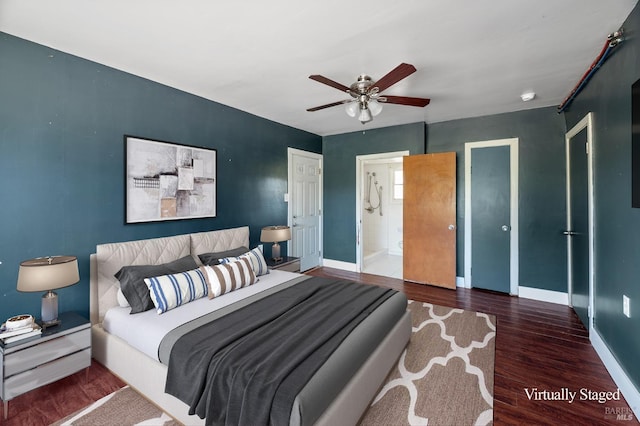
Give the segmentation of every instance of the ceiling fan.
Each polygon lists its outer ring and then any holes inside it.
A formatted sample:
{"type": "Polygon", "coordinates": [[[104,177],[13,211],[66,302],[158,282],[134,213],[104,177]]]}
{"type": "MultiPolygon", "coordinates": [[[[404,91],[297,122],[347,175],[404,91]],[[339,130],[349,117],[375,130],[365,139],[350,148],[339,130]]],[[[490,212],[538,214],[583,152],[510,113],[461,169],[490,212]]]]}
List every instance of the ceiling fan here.
{"type": "Polygon", "coordinates": [[[310,112],[344,104],[347,114],[352,117],[357,117],[362,124],[372,121],[373,117],[379,114],[382,109],[382,103],[396,104],[420,107],[424,107],[429,104],[430,99],[416,97],[381,95],[383,91],[416,71],[416,69],[413,65],[402,63],[377,81],[373,81],[370,76],[363,74],[358,77],[355,83],[348,87],[321,75],[310,75],[309,78],[332,87],[349,94],[351,98],[307,109],[310,112]]]}

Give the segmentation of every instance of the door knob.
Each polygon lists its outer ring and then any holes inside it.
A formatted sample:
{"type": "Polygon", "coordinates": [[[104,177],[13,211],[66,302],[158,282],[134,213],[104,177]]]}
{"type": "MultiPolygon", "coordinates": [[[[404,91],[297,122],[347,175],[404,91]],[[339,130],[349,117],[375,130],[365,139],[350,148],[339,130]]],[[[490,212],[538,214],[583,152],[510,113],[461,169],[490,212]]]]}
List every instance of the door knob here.
{"type": "Polygon", "coordinates": [[[510,226],[506,225],[502,225],[501,230],[502,228],[502,231],[506,232],[510,230],[510,226]]]}
{"type": "Polygon", "coordinates": [[[569,236],[579,235],[578,234],[578,233],[573,231],[563,231],[563,234],[569,236]]]}
{"type": "Polygon", "coordinates": [[[449,230],[454,230],[455,228],[456,227],[452,224],[451,223],[448,227],[449,230]]]}

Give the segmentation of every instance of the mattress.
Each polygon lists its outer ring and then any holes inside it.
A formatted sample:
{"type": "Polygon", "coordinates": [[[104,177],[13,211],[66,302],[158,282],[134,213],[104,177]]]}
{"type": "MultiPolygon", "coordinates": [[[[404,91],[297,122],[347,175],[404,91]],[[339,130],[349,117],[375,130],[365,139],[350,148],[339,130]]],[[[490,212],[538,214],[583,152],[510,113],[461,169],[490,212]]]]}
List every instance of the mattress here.
{"type": "Polygon", "coordinates": [[[406,298],[393,290],[334,279],[311,277],[225,314],[191,330],[179,330],[180,337],[173,346],[165,390],[191,406],[192,411],[207,419],[207,424],[287,424],[296,405],[301,406],[302,424],[313,424],[320,414],[339,393],[406,311],[406,298]],[[346,340],[367,319],[372,317],[380,321],[362,328],[359,343],[346,343],[343,360],[326,370],[322,385],[301,400],[304,404],[296,404],[296,396],[300,395],[309,381],[346,340]],[[395,297],[394,302],[385,304],[395,297]],[[315,413],[313,418],[307,413],[315,413]]]}
{"type": "MultiPolygon", "coordinates": [[[[168,344],[165,337],[170,331],[180,326],[193,328],[198,326],[202,316],[212,312],[220,316],[281,290],[296,285],[302,285],[312,277],[284,271],[273,270],[270,274],[261,276],[258,283],[210,300],[205,297],[159,315],[153,310],[133,315],[129,314],[130,308],[114,307],[106,313],[103,325],[106,331],[119,337],[135,348],[152,358],[168,366],[168,352],[161,349],[168,344]]],[[[291,411],[290,424],[313,425],[381,342],[406,313],[407,300],[404,294],[397,292],[384,302],[356,327],[347,337],[296,396],[291,411]]]]}
{"type": "Polygon", "coordinates": [[[159,315],[154,309],[131,315],[129,307],[113,307],[106,312],[102,325],[106,331],[124,340],[130,345],[153,359],[165,363],[159,356],[159,348],[163,338],[172,330],[184,324],[191,322],[208,313],[216,311],[224,311],[226,307],[245,300],[248,302],[261,293],[268,294],[280,287],[294,284],[311,277],[285,271],[273,270],[268,274],[260,276],[258,282],[252,285],[226,294],[222,297],[211,299],[205,297],[159,315]]]}

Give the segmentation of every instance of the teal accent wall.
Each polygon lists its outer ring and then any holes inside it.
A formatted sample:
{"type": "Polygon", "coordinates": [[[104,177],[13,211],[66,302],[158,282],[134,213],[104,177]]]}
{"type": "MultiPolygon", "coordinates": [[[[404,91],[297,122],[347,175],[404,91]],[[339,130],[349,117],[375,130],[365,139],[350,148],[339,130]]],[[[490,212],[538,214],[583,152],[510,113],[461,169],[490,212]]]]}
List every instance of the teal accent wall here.
{"type": "Polygon", "coordinates": [[[595,261],[595,282],[594,325],[597,331],[636,387],[640,391],[640,293],[640,209],[631,207],[631,88],[633,83],[640,78],[640,39],[636,38],[640,31],[640,7],[636,6],[623,25],[626,40],[617,47],[565,112],[567,128],[571,128],[589,112],[593,112],[594,141],[595,261]],[[627,295],[631,301],[631,319],[622,314],[622,295],[627,295]]]}
{"type": "Polygon", "coordinates": [[[464,276],[464,187],[464,143],[514,138],[519,139],[519,285],[561,292],[567,292],[566,238],[562,233],[566,226],[566,191],[564,135],[566,131],[564,120],[556,111],[555,107],[544,108],[429,124],[427,138],[427,153],[455,151],[457,155],[457,276],[464,276]]]}
{"type": "Polygon", "coordinates": [[[352,263],[356,262],[355,244],[356,240],[355,205],[356,192],[355,159],[357,155],[406,150],[413,154],[447,152],[456,152],[457,182],[457,261],[456,276],[464,276],[464,143],[517,137],[519,141],[519,172],[520,286],[567,292],[566,240],[562,233],[566,226],[564,141],[565,123],[554,107],[531,110],[430,124],[420,123],[323,137],[325,214],[324,258],[352,263]]]}
{"type": "Polygon", "coordinates": [[[319,153],[322,148],[322,137],[289,127],[138,77],[5,34],[0,34],[0,198],[0,319],[21,313],[40,314],[40,293],[18,293],[15,288],[20,261],[39,256],[69,254],[78,256],[81,280],[78,284],[58,291],[61,311],[76,311],[87,316],[89,303],[89,256],[100,243],[149,238],[247,225],[251,228],[251,243],[257,245],[261,226],[287,223],[287,206],[282,197],[287,190],[287,146],[319,153]],[[125,225],[124,210],[124,134],[184,144],[218,149],[218,217],[212,218],[125,225]]]}
{"type": "Polygon", "coordinates": [[[356,263],[356,156],[408,150],[412,154],[424,154],[426,123],[414,123],[406,125],[382,128],[323,137],[323,157],[324,227],[323,240],[324,249],[323,258],[328,259],[356,263]]]}

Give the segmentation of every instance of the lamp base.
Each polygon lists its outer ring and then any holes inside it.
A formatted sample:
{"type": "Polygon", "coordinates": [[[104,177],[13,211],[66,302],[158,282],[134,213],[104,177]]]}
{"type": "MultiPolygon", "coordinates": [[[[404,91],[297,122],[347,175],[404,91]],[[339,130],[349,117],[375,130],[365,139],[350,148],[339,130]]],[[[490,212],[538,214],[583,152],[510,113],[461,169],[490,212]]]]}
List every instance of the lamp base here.
{"type": "Polygon", "coordinates": [[[62,322],[58,319],[50,321],[47,322],[41,321],[41,326],[43,331],[47,329],[48,328],[60,325],[61,323],[62,322]]]}
{"type": "Polygon", "coordinates": [[[58,298],[56,293],[50,290],[42,296],[41,317],[42,327],[45,328],[55,326],[60,324],[60,321],[58,319],[58,298]]]}
{"type": "Polygon", "coordinates": [[[275,262],[279,262],[283,260],[283,259],[281,256],[280,246],[277,242],[273,244],[272,249],[272,260],[275,262]]]}

